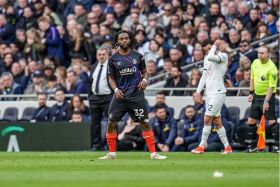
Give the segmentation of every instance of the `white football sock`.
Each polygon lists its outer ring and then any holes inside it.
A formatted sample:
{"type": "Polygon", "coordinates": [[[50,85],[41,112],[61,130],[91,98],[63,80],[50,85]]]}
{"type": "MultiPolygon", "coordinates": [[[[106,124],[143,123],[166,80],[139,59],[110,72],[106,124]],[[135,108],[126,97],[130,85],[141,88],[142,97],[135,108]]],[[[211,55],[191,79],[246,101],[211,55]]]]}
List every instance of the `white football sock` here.
{"type": "Polygon", "coordinates": [[[221,128],[217,130],[217,133],[220,139],[224,146],[225,147],[229,146],[229,143],[227,137],[225,128],[222,126],[221,128]]]}
{"type": "Polygon", "coordinates": [[[200,146],[206,147],[208,138],[210,133],[211,133],[211,127],[212,129],[211,125],[205,125],[205,123],[202,131],[202,136],[201,141],[199,145],[200,146]]]}

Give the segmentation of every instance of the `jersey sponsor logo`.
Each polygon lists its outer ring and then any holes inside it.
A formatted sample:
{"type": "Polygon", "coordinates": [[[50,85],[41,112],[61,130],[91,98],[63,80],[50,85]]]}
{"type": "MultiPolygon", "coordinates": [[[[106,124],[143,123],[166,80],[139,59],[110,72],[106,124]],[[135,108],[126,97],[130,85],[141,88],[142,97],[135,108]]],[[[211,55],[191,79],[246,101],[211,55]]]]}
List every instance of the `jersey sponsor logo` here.
{"type": "Polygon", "coordinates": [[[262,82],[263,81],[265,81],[265,76],[263,74],[261,77],[262,82]]]}
{"type": "Polygon", "coordinates": [[[125,68],[120,71],[119,71],[121,75],[121,76],[130,75],[136,72],[137,70],[137,68],[136,67],[128,68],[130,67],[126,68],[125,68]]]}

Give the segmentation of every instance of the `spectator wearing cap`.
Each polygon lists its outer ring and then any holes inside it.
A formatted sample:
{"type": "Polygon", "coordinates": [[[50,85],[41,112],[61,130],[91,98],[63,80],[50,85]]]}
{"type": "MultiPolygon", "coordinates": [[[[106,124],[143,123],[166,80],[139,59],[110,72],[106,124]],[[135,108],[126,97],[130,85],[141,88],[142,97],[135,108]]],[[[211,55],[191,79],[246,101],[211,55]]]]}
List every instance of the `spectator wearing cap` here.
{"type": "Polygon", "coordinates": [[[56,59],[59,64],[64,64],[63,59],[64,59],[63,44],[58,31],[55,26],[53,26],[52,27],[50,18],[43,16],[38,19],[38,23],[40,31],[41,31],[44,36],[44,37],[41,42],[46,45],[46,55],[48,56],[52,56],[56,59]]]}
{"type": "Polygon", "coordinates": [[[43,76],[41,72],[39,71],[35,71],[32,75],[32,83],[29,85],[28,86],[24,92],[24,94],[37,94],[43,92],[45,92],[47,89],[47,87],[45,83],[44,82],[43,76]]]}
{"type": "Polygon", "coordinates": [[[0,39],[5,42],[9,44],[10,43],[15,41],[15,30],[14,26],[10,23],[8,23],[4,14],[0,14],[0,39]]]}
{"type": "Polygon", "coordinates": [[[249,15],[249,21],[247,22],[245,26],[252,34],[252,36],[255,36],[257,31],[257,26],[260,20],[259,17],[258,10],[256,8],[252,8],[251,10],[250,8],[249,15]]]}
{"type": "Polygon", "coordinates": [[[32,29],[27,30],[26,35],[26,39],[27,41],[23,50],[25,58],[28,59],[32,59],[37,61],[41,63],[43,62],[43,54],[45,49],[45,45],[42,43],[42,39],[39,33],[35,28],[30,28],[32,29]]]}
{"type": "Polygon", "coordinates": [[[36,28],[38,27],[36,19],[34,16],[33,10],[32,10],[31,6],[26,6],[23,10],[23,16],[19,18],[18,22],[16,24],[16,29],[22,29],[27,30],[31,28],[36,28]]]}
{"type": "Polygon", "coordinates": [[[273,35],[278,33],[276,25],[277,14],[274,10],[270,10],[266,12],[266,21],[267,21],[266,25],[270,34],[273,35]]]}
{"type": "Polygon", "coordinates": [[[66,99],[65,98],[65,94],[64,90],[60,89],[59,89],[57,90],[56,90],[54,95],[56,103],[52,106],[50,116],[50,120],[51,122],[62,121],[68,121],[70,119],[71,115],[70,111],[67,109],[69,109],[69,105],[66,99]]]}
{"type": "Polygon", "coordinates": [[[67,72],[66,85],[66,89],[68,94],[80,94],[87,93],[87,86],[86,82],[84,82],[78,79],[77,74],[73,71],[69,71],[67,72]]]}
{"type": "MultiPolygon", "coordinates": [[[[23,92],[23,90],[21,86],[15,82],[14,81],[12,74],[8,72],[4,72],[1,77],[1,78],[3,82],[3,87],[1,91],[1,95],[13,95],[22,94],[23,92]]],[[[6,97],[8,98],[2,98],[2,100],[8,101],[12,101],[17,99],[15,98],[10,98],[6,97]]]]}
{"type": "MultiPolygon", "coordinates": [[[[166,80],[166,82],[164,86],[164,88],[185,88],[187,85],[188,81],[188,77],[182,75],[182,71],[180,67],[176,66],[173,66],[171,70],[171,74],[170,78],[166,80]]],[[[170,91],[169,95],[178,96],[182,96],[184,93],[184,91],[170,91]]]]}

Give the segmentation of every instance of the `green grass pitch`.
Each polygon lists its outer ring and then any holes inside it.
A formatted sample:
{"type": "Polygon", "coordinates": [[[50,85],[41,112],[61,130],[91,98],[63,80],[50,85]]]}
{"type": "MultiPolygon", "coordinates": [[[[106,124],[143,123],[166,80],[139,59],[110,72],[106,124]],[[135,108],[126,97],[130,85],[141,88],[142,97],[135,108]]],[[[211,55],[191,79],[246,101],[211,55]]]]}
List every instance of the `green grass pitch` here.
{"type": "Polygon", "coordinates": [[[228,155],[222,155],[218,153],[206,153],[202,155],[194,155],[190,153],[169,153],[163,154],[168,156],[168,160],[149,160],[149,153],[139,152],[118,152],[118,159],[114,160],[98,160],[97,158],[104,155],[104,152],[33,152],[11,153],[0,152],[0,187],[69,187],[79,187],[88,186],[97,187],[101,186],[108,187],[114,186],[123,187],[175,187],[179,186],[186,187],[218,187],[222,186],[227,187],[279,187],[279,154],[271,153],[258,153],[254,154],[240,153],[235,153],[228,155]],[[213,171],[219,171],[225,175],[221,178],[213,178],[213,171]]]}

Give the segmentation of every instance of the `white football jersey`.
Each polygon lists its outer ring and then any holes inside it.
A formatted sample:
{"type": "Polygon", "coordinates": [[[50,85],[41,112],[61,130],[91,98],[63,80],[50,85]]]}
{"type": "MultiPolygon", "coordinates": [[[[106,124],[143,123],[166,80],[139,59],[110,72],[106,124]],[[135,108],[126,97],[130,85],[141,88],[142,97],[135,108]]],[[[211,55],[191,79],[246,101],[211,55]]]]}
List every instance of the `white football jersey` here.
{"type": "Polygon", "coordinates": [[[225,87],[224,84],[224,76],[227,70],[228,61],[228,57],[226,53],[218,52],[217,57],[218,55],[221,60],[220,62],[213,62],[208,60],[208,56],[210,53],[205,57],[204,62],[204,66],[203,70],[205,74],[206,72],[206,78],[205,95],[213,95],[221,93],[225,93],[227,92],[225,87]]]}

